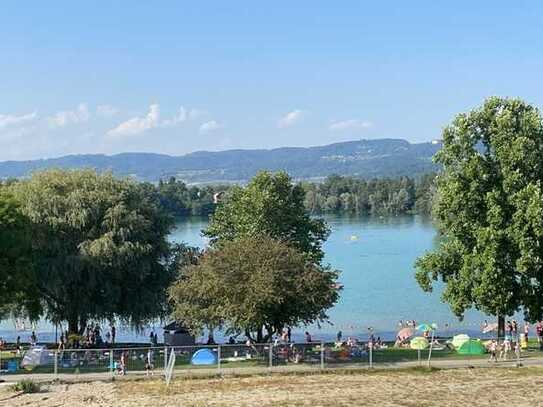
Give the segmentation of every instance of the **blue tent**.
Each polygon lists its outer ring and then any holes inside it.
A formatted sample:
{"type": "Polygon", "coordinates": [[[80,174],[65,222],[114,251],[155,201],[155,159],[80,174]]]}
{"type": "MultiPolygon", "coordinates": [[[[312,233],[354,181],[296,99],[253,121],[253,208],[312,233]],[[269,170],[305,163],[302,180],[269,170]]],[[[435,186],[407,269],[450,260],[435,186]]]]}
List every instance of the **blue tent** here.
{"type": "Polygon", "coordinates": [[[191,365],[213,365],[217,364],[218,359],[216,353],[210,349],[200,349],[194,353],[191,359],[191,365]]]}

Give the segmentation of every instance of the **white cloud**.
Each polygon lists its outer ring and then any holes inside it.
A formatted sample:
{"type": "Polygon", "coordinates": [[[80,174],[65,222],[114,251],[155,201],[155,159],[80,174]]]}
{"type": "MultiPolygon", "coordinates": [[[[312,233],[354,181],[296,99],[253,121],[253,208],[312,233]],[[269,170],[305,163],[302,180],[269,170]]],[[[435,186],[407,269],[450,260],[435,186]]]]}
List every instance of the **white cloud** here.
{"type": "Polygon", "coordinates": [[[207,133],[215,131],[223,128],[223,125],[214,120],[212,120],[202,124],[199,129],[201,134],[202,133],[207,133]]]}
{"type": "Polygon", "coordinates": [[[357,119],[351,119],[347,120],[334,122],[329,125],[329,130],[334,131],[354,130],[365,129],[372,127],[372,123],[368,121],[364,121],[357,119]]]}
{"type": "Polygon", "coordinates": [[[96,111],[97,115],[102,116],[100,117],[110,118],[114,116],[119,113],[119,110],[115,107],[111,105],[106,104],[97,106],[96,111]]]}
{"type": "Polygon", "coordinates": [[[277,126],[280,128],[286,128],[291,126],[295,124],[301,120],[305,113],[304,111],[298,109],[288,113],[279,120],[277,126]]]}
{"type": "Polygon", "coordinates": [[[162,123],[163,128],[164,127],[172,127],[178,124],[185,122],[187,119],[187,112],[186,110],[182,105],[175,116],[171,119],[164,120],[162,123]]]}
{"type": "Polygon", "coordinates": [[[11,126],[18,126],[34,121],[37,117],[37,112],[32,113],[19,116],[11,115],[4,115],[0,114],[0,129],[2,129],[11,126]]]}
{"type": "Polygon", "coordinates": [[[54,115],[48,118],[49,123],[51,127],[64,127],[67,125],[80,123],[88,121],[90,117],[90,114],[86,104],[82,103],[74,110],[70,111],[62,111],[58,112],[54,115]]]}
{"type": "Polygon", "coordinates": [[[149,106],[149,111],[145,117],[135,117],[121,123],[115,128],[108,131],[107,134],[110,137],[115,138],[127,136],[140,134],[159,125],[160,109],[158,104],[153,104],[149,106]]]}

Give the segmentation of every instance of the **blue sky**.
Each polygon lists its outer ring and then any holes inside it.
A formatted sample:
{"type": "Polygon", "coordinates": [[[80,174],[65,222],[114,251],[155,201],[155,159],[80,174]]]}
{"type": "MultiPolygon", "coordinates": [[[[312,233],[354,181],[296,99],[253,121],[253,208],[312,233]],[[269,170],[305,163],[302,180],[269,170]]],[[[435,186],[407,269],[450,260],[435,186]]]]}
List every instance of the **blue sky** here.
{"type": "Polygon", "coordinates": [[[493,95],[520,97],[537,106],[543,107],[543,5],[539,2],[471,1],[365,2],[361,1],[229,2],[133,1],[26,1],[3,1],[0,21],[0,160],[45,158],[77,153],[114,153],[128,151],[146,151],[181,154],[197,150],[316,145],[363,138],[401,137],[414,142],[434,140],[455,114],[480,104],[485,97],[493,95]]]}

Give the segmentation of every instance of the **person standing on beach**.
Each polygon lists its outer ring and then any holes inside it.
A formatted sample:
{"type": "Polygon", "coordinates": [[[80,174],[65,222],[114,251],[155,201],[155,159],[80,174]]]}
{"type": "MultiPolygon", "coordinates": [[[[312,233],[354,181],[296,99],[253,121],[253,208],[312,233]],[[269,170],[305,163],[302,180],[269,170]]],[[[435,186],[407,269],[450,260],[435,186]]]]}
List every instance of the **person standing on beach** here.
{"type": "Polygon", "coordinates": [[[151,375],[152,377],[153,373],[153,367],[154,369],[153,362],[153,353],[151,348],[149,348],[147,353],[146,360],[146,364],[145,366],[146,370],[146,374],[147,376],[151,375]]]}
{"type": "Polygon", "coordinates": [[[493,339],[490,344],[489,349],[490,353],[490,357],[489,362],[493,362],[491,361],[497,362],[496,352],[497,348],[497,344],[495,339],[493,339]]]}
{"type": "Polygon", "coordinates": [[[35,332],[36,331],[32,331],[31,337],[30,338],[30,342],[32,346],[36,345],[37,341],[37,336],[35,332]]]}
{"type": "Polygon", "coordinates": [[[127,355],[126,351],[122,351],[120,361],[120,374],[122,375],[126,375],[127,365],[127,355]]]}
{"type": "Polygon", "coordinates": [[[306,331],[305,334],[305,339],[306,343],[310,343],[312,342],[312,338],[308,331],[306,331]]]}

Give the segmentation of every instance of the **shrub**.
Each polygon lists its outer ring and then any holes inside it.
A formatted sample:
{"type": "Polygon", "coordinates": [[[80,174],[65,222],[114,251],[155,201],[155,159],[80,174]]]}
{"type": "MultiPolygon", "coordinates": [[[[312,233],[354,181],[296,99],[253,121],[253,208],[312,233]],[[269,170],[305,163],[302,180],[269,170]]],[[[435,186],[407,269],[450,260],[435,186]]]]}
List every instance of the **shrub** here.
{"type": "Polygon", "coordinates": [[[40,391],[42,386],[38,383],[28,379],[24,379],[20,381],[11,386],[13,391],[14,391],[26,393],[36,393],[40,391]]]}

